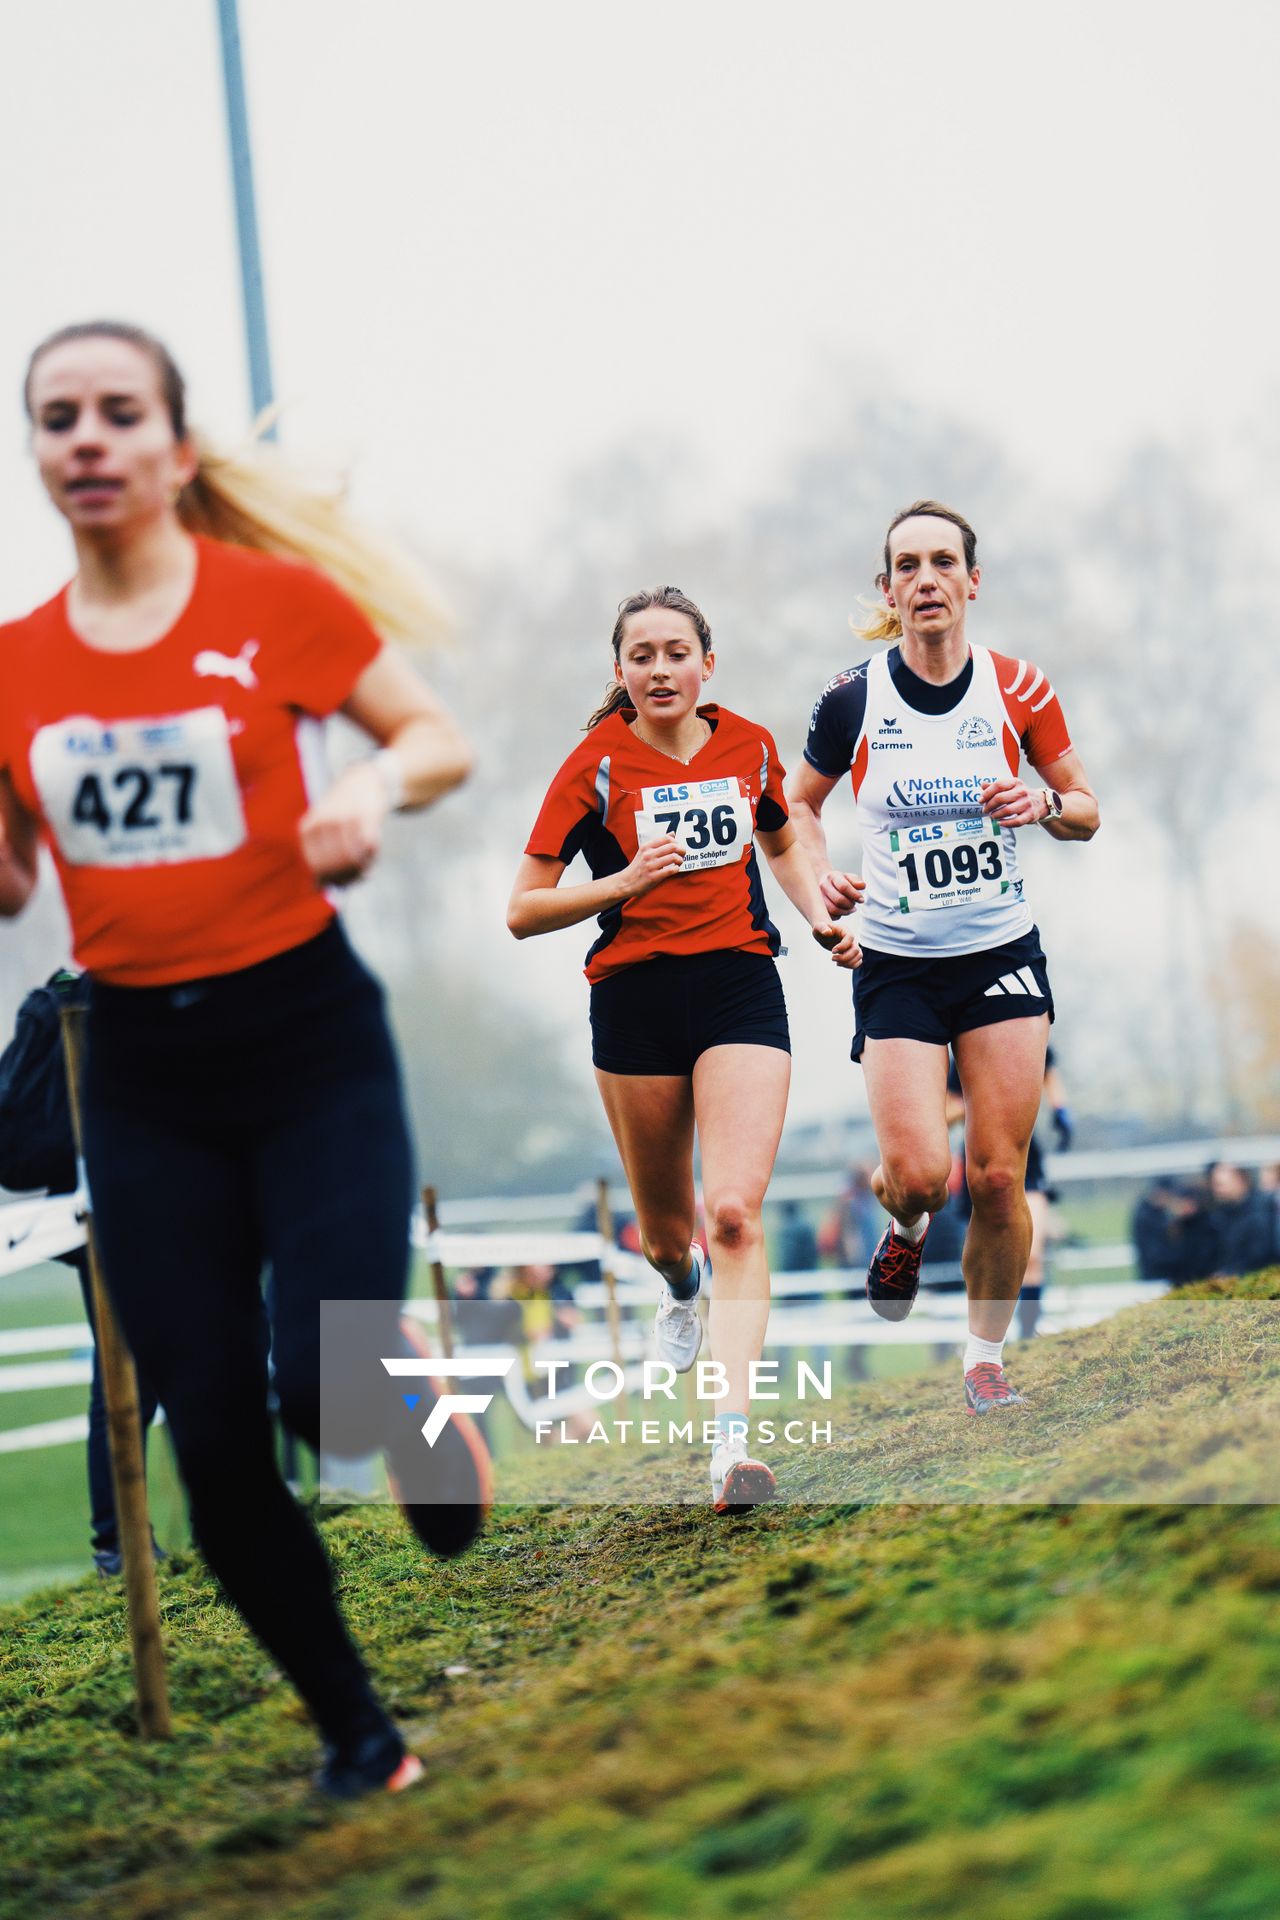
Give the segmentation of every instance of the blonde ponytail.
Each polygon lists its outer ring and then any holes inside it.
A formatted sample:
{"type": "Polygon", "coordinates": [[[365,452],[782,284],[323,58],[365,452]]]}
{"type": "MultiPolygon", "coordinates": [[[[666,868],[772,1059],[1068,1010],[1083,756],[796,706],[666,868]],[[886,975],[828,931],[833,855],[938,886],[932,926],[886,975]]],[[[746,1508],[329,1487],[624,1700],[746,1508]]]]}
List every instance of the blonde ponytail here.
{"type": "MultiPolygon", "coordinates": [[[[340,484],[324,490],[304,481],[277,450],[257,439],[248,451],[230,455],[215,452],[199,435],[192,435],[199,461],[196,475],[179,497],[176,514],[189,531],[242,547],[306,561],[333,579],[356,603],[384,637],[417,646],[441,640],[449,625],[442,606],[411,562],[391,545],[364,528],[349,514],[340,484]]],[[[269,415],[257,425],[259,434],[269,422],[269,415]]]]}
{"type": "Polygon", "coordinates": [[[55,347],[87,339],[108,338],[127,343],[151,359],[176,440],[192,442],[198,455],[198,472],[175,502],[178,519],[190,531],[236,545],[308,562],[330,575],[385,637],[419,645],[441,639],[449,626],[442,605],[407,556],[363,528],[348,514],[341,485],[323,489],[308,485],[263,438],[277,411],[268,408],[257,422],[247,450],[230,456],[219,454],[192,432],[187,418],[185,380],[165,344],[133,323],[99,319],[62,327],[40,342],[29,357],[23,390],[27,414],[34,421],[31,381],[41,357],[55,347]]]}
{"type": "Polygon", "coordinates": [[[860,640],[870,643],[889,643],[902,638],[902,626],[898,612],[883,601],[876,603],[860,598],[858,603],[867,616],[861,625],[852,615],[848,621],[851,629],[860,640]]]}

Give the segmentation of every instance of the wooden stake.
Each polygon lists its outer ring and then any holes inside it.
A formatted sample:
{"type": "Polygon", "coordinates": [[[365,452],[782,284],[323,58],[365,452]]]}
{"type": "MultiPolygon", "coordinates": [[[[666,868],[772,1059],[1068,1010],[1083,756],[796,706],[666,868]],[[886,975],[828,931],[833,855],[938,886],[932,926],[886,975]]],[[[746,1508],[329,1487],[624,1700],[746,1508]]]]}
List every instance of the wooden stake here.
{"type": "MultiPolygon", "coordinates": [[[[444,1357],[452,1357],[454,1348],[451,1310],[443,1265],[437,1258],[430,1261],[434,1295],[438,1306],[440,1346],[444,1357]]],[[[438,1230],[438,1194],[434,1186],[428,1185],[423,1188],[422,1196],[424,1212],[429,1233],[433,1236],[438,1230]]]]}
{"type": "MultiPolygon", "coordinates": [[[[169,1738],[172,1732],[146,1489],[144,1455],[135,1369],[104,1283],[91,1213],[87,1206],[85,1227],[96,1340],[108,1420],[109,1446],[141,1735],[149,1739],[169,1738]]],[[[78,1163],[83,1164],[80,1092],[85,1009],[64,1004],[60,1012],[71,1115],[78,1163]]]]}
{"type": "Polygon", "coordinates": [[[606,1291],[607,1316],[614,1361],[625,1375],[620,1332],[620,1315],[616,1292],[616,1279],[613,1269],[614,1228],[608,1194],[608,1181],[602,1176],[597,1182],[597,1228],[602,1240],[601,1269],[606,1291]]]}

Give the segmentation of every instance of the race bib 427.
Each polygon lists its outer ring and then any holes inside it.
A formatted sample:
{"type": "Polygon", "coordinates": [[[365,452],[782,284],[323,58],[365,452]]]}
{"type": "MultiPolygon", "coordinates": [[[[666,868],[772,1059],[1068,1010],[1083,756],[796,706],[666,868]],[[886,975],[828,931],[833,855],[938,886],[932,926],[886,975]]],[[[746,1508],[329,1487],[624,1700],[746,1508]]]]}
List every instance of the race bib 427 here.
{"type": "Polygon", "coordinates": [[[32,742],[31,767],[43,814],[64,858],[72,865],[134,867],[219,857],[235,850],[245,839],[245,823],[225,712],[218,706],[177,715],[106,722],[78,715],[40,729],[32,742]]]}

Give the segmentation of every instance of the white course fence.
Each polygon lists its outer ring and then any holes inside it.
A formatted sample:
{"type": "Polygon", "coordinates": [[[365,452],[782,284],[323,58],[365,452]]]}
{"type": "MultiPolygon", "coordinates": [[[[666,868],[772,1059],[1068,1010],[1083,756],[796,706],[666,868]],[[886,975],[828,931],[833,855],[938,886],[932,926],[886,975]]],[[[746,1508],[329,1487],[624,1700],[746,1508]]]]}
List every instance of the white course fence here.
{"type": "MultiPolygon", "coordinates": [[[[908,1322],[888,1322],[876,1317],[863,1296],[865,1276],[861,1271],[831,1269],[773,1274],[770,1348],[832,1349],[889,1345],[962,1346],[968,1332],[963,1292],[932,1292],[932,1286],[959,1279],[959,1268],[926,1267],[925,1293],[908,1322]]],[[[606,1264],[615,1277],[615,1297],[623,1316],[618,1334],[628,1387],[638,1384],[643,1360],[651,1355],[650,1338],[655,1289],[653,1272],[639,1255],[605,1241],[594,1231],[428,1229],[420,1212],[413,1218],[412,1243],[423,1255],[449,1269],[606,1264]]],[[[0,1395],[87,1384],[92,1375],[92,1343],[87,1321],[77,1321],[0,1332],[0,1395]]],[[[84,1244],[83,1200],[76,1195],[19,1201],[0,1210],[0,1278],[53,1258],[84,1244]]],[[[1089,1325],[1167,1290],[1162,1282],[1046,1283],[1039,1325],[1045,1333],[1089,1325]]],[[[520,1350],[510,1345],[467,1346],[475,1356],[587,1364],[602,1357],[601,1324],[609,1301],[604,1281],[586,1281],[574,1287],[573,1305],[591,1324],[520,1350]]],[[[87,1414],[0,1430],[0,1454],[24,1452],[86,1440],[87,1414]]],[[[1056,1273],[1123,1268],[1130,1264],[1130,1248],[1122,1245],[1058,1250],[1054,1263],[1056,1273]]],[[[530,1395],[521,1366],[506,1373],[506,1393],[521,1423],[530,1426],[545,1413],[545,1403],[530,1395]]],[[[567,1415],[594,1404],[581,1387],[559,1391],[556,1408],[567,1415]]],[[[438,1317],[435,1300],[414,1300],[406,1310],[430,1324],[438,1317]]],[[[561,1200],[561,1214],[574,1203],[561,1200]]],[[[537,1203],[519,1202],[527,1212],[537,1203]]]]}

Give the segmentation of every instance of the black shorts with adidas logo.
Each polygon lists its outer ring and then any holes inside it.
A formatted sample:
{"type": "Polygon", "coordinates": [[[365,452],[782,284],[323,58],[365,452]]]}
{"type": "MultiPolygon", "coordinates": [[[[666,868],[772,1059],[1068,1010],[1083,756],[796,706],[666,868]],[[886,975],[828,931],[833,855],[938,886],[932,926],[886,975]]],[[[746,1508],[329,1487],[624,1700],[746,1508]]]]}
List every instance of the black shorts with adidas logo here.
{"type": "Polygon", "coordinates": [[[860,1060],[866,1038],[908,1038],[945,1047],[959,1034],[995,1023],[1047,1013],[1054,1020],[1054,1004],[1038,930],[1034,929],[1012,941],[981,952],[916,959],[863,948],[863,965],[852,975],[855,1028],[850,1058],[860,1060]]]}

